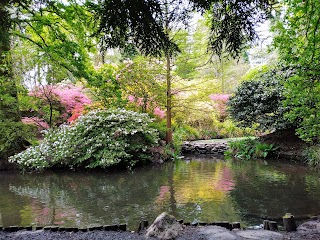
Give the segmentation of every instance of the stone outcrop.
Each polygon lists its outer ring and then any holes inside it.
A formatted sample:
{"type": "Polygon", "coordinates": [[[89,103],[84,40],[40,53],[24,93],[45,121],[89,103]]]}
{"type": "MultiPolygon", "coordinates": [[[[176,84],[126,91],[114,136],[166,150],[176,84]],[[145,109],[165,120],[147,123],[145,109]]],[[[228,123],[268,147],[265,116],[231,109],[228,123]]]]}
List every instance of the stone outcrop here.
{"type": "Polygon", "coordinates": [[[223,155],[226,150],[228,150],[228,145],[227,140],[218,140],[216,141],[211,141],[213,142],[207,141],[196,141],[184,142],[182,146],[182,153],[201,154],[216,154],[223,155]]]}
{"type": "Polygon", "coordinates": [[[175,239],[183,229],[182,225],[175,219],[175,217],[170,215],[165,212],[161,214],[160,214],[153,223],[147,230],[146,237],[156,237],[160,239],[175,239]]]}

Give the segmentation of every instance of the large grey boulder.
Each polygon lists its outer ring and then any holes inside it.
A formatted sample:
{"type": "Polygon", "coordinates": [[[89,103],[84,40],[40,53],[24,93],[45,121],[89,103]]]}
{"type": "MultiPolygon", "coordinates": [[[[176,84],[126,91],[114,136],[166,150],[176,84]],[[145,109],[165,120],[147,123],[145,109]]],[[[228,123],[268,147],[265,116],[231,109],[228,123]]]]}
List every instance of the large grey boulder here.
{"type": "Polygon", "coordinates": [[[147,230],[146,237],[156,237],[160,239],[175,239],[183,229],[182,225],[175,219],[175,217],[164,212],[157,217],[153,223],[147,230]]]}

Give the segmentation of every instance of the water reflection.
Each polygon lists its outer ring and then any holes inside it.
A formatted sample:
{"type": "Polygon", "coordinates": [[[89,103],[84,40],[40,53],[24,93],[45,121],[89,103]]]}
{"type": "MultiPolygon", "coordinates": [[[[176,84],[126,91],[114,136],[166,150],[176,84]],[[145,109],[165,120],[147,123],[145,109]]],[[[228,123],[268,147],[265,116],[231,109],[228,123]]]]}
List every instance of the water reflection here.
{"type": "Polygon", "coordinates": [[[259,222],[261,217],[279,217],[286,212],[290,212],[296,215],[312,215],[320,213],[320,180],[318,174],[308,171],[305,167],[273,162],[268,165],[264,162],[236,162],[217,159],[198,159],[194,158],[190,161],[179,161],[162,165],[137,169],[132,172],[108,173],[53,173],[22,175],[16,173],[0,172],[0,225],[6,226],[13,225],[58,225],[83,227],[98,224],[105,224],[128,223],[130,229],[134,231],[141,219],[152,220],[163,211],[167,211],[177,217],[191,222],[196,220],[208,222],[221,220],[245,222],[251,224],[259,222]]]}

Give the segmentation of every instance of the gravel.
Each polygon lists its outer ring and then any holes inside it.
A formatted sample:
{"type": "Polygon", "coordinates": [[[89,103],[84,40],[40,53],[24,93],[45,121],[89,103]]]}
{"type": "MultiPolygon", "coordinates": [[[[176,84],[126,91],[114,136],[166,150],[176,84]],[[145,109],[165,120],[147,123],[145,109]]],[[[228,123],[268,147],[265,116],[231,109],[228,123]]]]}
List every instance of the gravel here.
{"type": "MultiPolygon", "coordinates": [[[[261,240],[259,239],[269,240],[273,239],[288,240],[320,240],[320,221],[310,221],[303,224],[298,227],[298,231],[294,232],[275,232],[263,230],[255,230],[230,231],[224,228],[211,226],[195,227],[189,226],[184,228],[184,229],[176,239],[179,240],[222,240],[220,239],[231,240],[235,239],[238,240],[249,239],[244,236],[249,236],[250,239],[254,239],[261,240]]],[[[137,240],[146,239],[145,232],[139,233],[124,231],[100,231],[96,230],[87,232],[57,232],[41,230],[35,231],[29,231],[21,230],[23,231],[13,232],[0,231],[0,240],[14,239],[19,240],[61,240],[59,239],[68,240],[111,240],[137,240]]],[[[147,238],[150,239],[157,239],[155,238],[147,238]]]]}

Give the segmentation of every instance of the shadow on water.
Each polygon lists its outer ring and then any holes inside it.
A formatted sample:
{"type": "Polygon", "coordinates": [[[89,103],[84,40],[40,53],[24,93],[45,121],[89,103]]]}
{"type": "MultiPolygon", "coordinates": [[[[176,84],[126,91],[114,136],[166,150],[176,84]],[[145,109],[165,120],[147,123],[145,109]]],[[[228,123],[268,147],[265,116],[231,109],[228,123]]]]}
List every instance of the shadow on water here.
{"type": "Polygon", "coordinates": [[[31,174],[22,175],[10,172],[0,172],[0,225],[6,226],[13,225],[25,226],[30,225],[58,225],[78,227],[84,227],[92,225],[127,223],[130,230],[136,230],[140,219],[146,219],[152,221],[161,212],[166,211],[185,221],[191,222],[196,221],[208,222],[225,220],[230,221],[240,221],[247,224],[256,224],[261,222],[260,218],[280,218],[285,212],[290,212],[297,216],[315,215],[320,213],[320,179],[317,173],[313,172],[302,166],[295,165],[273,161],[266,163],[262,161],[241,162],[227,161],[211,157],[201,158],[193,156],[187,160],[181,160],[158,166],[150,166],[127,171],[109,173],[99,172],[94,173],[76,172],[70,172],[31,174]]]}

